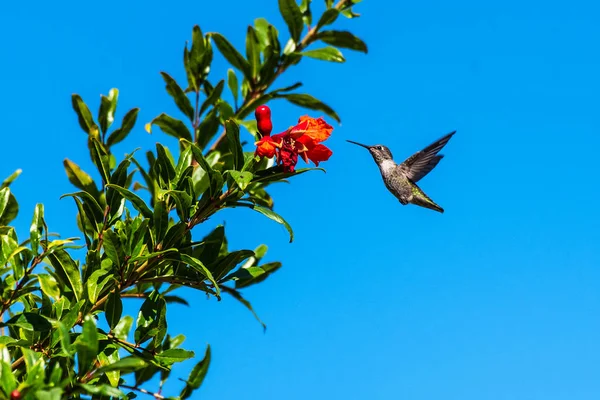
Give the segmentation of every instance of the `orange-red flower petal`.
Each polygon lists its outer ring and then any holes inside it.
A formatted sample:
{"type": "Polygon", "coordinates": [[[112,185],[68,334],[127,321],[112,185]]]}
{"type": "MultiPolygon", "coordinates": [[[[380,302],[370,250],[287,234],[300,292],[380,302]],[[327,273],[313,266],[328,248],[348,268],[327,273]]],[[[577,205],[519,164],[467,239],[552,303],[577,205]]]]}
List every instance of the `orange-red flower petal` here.
{"type": "Polygon", "coordinates": [[[321,144],[317,144],[306,152],[306,156],[318,166],[320,162],[328,160],[332,154],[331,150],[325,146],[321,144]]]}
{"type": "Polygon", "coordinates": [[[277,148],[281,146],[281,140],[275,139],[270,136],[265,136],[255,143],[257,147],[256,148],[255,154],[262,157],[272,158],[275,154],[277,148]]]}
{"type": "Polygon", "coordinates": [[[333,127],[325,122],[325,120],[321,117],[315,119],[307,116],[300,117],[298,127],[302,126],[304,129],[304,135],[309,137],[316,142],[322,142],[329,138],[333,129],[333,127]]]}

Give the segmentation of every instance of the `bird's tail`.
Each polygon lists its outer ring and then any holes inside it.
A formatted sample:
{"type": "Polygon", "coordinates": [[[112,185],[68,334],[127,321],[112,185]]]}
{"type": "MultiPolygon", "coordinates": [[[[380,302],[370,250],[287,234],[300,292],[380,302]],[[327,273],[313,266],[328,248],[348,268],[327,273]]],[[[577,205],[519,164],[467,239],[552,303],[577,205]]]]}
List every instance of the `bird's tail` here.
{"type": "Polygon", "coordinates": [[[438,212],[443,213],[444,209],[438,205],[432,200],[415,184],[413,184],[413,196],[412,203],[419,206],[437,211],[438,212]]]}

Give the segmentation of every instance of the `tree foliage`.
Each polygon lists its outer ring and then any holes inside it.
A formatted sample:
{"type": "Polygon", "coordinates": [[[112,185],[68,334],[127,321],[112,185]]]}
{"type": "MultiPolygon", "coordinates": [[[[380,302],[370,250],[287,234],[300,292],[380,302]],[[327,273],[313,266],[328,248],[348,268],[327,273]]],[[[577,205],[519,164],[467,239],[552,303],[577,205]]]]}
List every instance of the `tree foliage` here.
{"type": "Polygon", "coordinates": [[[288,32],[282,34],[263,17],[247,28],[245,49],[239,51],[222,35],[215,32],[203,33],[199,26],[193,26],[191,41],[183,49],[183,66],[188,80],[179,83],[166,72],[161,72],[168,93],[181,115],[160,114],[144,126],[148,132],[156,128],[178,139],[177,157],[161,143],[144,154],[136,151],[119,160],[112,148],[138,129],[138,108],[132,108],[117,119],[119,91],[113,88],[101,99],[98,112],[94,114],[79,95],[72,95],[72,105],[80,126],[87,136],[87,149],[96,171],[87,172],[67,158],[63,164],[74,191],[62,197],[72,201],[82,239],[52,236],[44,218],[44,204],[35,206],[28,238],[19,238],[11,224],[20,209],[10,186],[21,170],[6,179],[0,186],[0,291],[1,302],[0,371],[0,398],[60,399],[65,398],[130,398],[147,394],[161,399],[160,388],[146,389],[144,383],[160,375],[160,387],[170,376],[173,365],[196,356],[198,360],[173,398],[188,399],[202,384],[210,365],[210,347],[199,357],[182,347],[184,336],[169,333],[167,313],[170,303],[187,303],[176,291],[183,287],[192,288],[220,301],[224,295],[237,300],[254,313],[251,305],[242,295],[243,289],[262,282],[281,267],[281,262],[262,262],[268,246],[252,244],[253,249],[229,250],[224,225],[214,226],[206,237],[196,238],[194,227],[210,223],[210,217],[224,208],[249,208],[284,226],[293,241],[293,229],[274,209],[268,185],[311,170],[307,168],[288,173],[268,159],[255,156],[254,147],[242,145],[242,135],[259,135],[251,115],[257,107],[277,98],[340,119],[331,107],[307,93],[299,92],[302,83],[273,89],[278,77],[306,57],[336,62],[345,61],[340,48],[367,52],[365,43],[349,32],[329,29],[340,16],[354,18],[353,0],[325,1],[325,11],[316,19],[311,12],[311,1],[279,0],[278,4],[288,32]],[[210,69],[216,49],[233,67],[214,80],[210,69]],[[144,299],[137,315],[125,315],[123,304],[131,298],[144,299]],[[82,259],[75,259],[76,249],[84,250],[82,259]]]}

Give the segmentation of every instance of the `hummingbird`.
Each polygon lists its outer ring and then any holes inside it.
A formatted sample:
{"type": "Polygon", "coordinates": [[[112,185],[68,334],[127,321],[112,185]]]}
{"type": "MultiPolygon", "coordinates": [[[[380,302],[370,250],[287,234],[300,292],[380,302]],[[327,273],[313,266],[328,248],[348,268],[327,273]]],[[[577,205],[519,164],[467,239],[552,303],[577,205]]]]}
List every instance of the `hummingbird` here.
{"type": "Polygon", "coordinates": [[[430,199],[416,183],[434,169],[435,167],[444,156],[438,154],[456,132],[455,130],[411,156],[399,165],[395,163],[391,152],[385,145],[375,145],[371,146],[349,140],[346,141],[365,148],[369,151],[379,168],[385,185],[390,192],[399,200],[402,205],[413,204],[443,213],[444,209],[430,199]]]}

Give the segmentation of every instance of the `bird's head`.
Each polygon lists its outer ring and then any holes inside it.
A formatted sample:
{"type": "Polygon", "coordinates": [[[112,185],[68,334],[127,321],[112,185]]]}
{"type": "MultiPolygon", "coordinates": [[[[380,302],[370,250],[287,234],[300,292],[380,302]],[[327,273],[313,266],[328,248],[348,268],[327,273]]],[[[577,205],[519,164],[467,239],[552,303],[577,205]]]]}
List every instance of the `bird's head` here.
{"type": "Polygon", "coordinates": [[[383,161],[390,160],[394,160],[391,152],[386,146],[382,145],[376,145],[370,146],[349,140],[347,140],[348,142],[365,148],[369,151],[376,162],[380,165],[383,161]]]}

